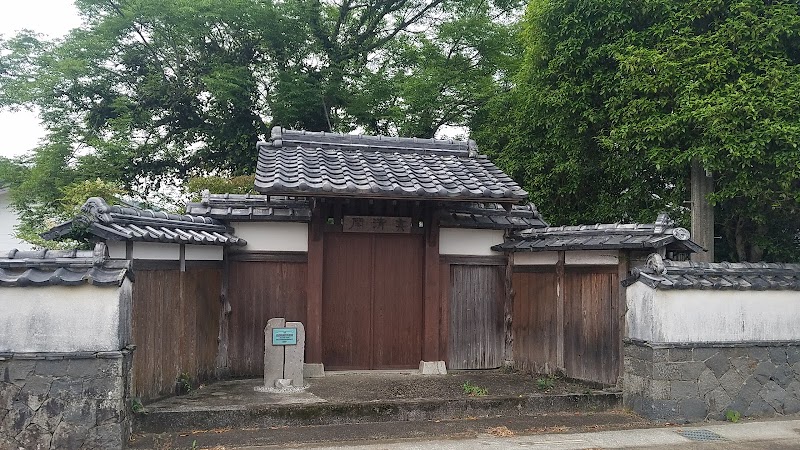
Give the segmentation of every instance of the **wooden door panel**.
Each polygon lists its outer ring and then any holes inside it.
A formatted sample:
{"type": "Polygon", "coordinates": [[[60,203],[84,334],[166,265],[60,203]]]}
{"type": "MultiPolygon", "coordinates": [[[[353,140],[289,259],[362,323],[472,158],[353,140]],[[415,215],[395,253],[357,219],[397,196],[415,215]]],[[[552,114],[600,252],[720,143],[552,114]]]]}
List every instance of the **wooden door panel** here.
{"type": "Polygon", "coordinates": [[[448,367],[454,369],[473,369],[496,368],[502,365],[505,332],[504,328],[503,307],[504,296],[503,267],[499,266],[469,265],[455,265],[451,266],[450,309],[450,337],[448,345],[448,367]]]}
{"type": "Polygon", "coordinates": [[[324,263],[322,313],[322,348],[323,362],[328,369],[360,369],[369,368],[371,364],[371,303],[372,289],[371,275],[373,263],[372,236],[359,234],[333,233],[326,236],[324,240],[324,263]]]}
{"type": "Polygon", "coordinates": [[[289,321],[298,321],[305,322],[306,288],[307,272],[306,263],[269,261],[232,261],[230,267],[230,278],[228,295],[231,306],[228,355],[231,375],[238,377],[244,376],[253,377],[263,375],[264,329],[268,320],[277,317],[282,317],[289,321]]]}
{"type": "Polygon", "coordinates": [[[558,367],[557,344],[559,337],[563,331],[558,329],[557,309],[556,272],[545,272],[514,273],[512,282],[515,293],[513,317],[514,343],[513,348],[515,364],[520,368],[538,373],[553,373],[558,367]]]}
{"type": "Polygon", "coordinates": [[[608,384],[615,384],[618,373],[617,319],[613,311],[614,299],[618,292],[616,288],[618,277],[615,273],[566,272],[565,277],[565,368],[568,376],[608,384]]]}
{"type": "Polygon", "coordinates": [[[423,295],[423,267],[424,251],[422,235],[385,235],[374,238],[373,304],[373,369],[408,368],[418,367],[422,357],[423,295]]]}

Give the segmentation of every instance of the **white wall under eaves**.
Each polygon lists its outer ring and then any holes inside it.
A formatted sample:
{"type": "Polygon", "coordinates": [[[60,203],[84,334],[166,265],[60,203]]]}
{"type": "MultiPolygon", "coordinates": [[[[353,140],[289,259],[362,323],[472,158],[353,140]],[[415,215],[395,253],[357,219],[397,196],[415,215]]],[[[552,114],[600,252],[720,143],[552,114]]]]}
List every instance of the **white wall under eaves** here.
{"type": "Polygon", "coordinates": [[[712,343],[794,341],[800,340],[800,291],[778,290],[765,291],[747,290],[671,290],[653,289],[643,283],[637,282],[627,288],[626,337],[656,343],[712,343]]]}
{"type": "Polygon", "coordinates": [[[77,286],[61,286],[0,287],[0,352],[82,352],[117,351],[130,343],[131,282],[126,278],[121,286],[96,286],[88,284],[77,286]]]}

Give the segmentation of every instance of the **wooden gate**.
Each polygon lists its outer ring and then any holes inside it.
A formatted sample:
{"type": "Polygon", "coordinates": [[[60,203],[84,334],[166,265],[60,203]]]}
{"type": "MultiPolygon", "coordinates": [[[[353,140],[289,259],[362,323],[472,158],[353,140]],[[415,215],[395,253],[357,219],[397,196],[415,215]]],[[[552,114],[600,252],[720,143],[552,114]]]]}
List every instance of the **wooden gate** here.
{"type": "Polygon", "coordinates": [[[558,342],[563,332],[558,326],[557,274],[554,267],[531,267],[538,270],[521,273],[516,271],[513,275],[512,284],[515,294],[512,325],[514,340],[513,349],[515,365],[519,368],[537,373],[553,373],[558,367],[558,342]]]}
{"type": "Polygon", "coordinates": [[[619,321],[616,299],[619,295],[619,284],[616,267],[606,269],[597,267],[584,269],[568,267],[565,273],[564,338],[564,361],[566,372],[572,378],[594,381],[606,384],[616,384],[619,371],[619,321]]]}
{"type": "Polygon", "coordinates": [[[228,346],[228,364],[231,377],[254,377],[263,376],[264,368],[264,329],[268,320],[277,317],[282,317],[289,321],[305,322],[306,304],[306,261],[266,261],[236,260],[247,255],[235,255],[230,264],[228,296],[231,307],[228,346]]]}
{"type": "Polygon", "coordinates": [[[424,247],[422,235],[365,234],[355,233],[327,233],[324,240],[324,257],[322,316],[322,358],[327,370],[410,368],[417,367],[422,356],[424,247]]]}
{"type": "Polygon", "coordinates": [[[452,264],[450,268],[450,315],[448,351],[448,369],[474,369],[497,368],[501,366],[504,358],[504,289],[503,272],[506,267],[491,265],[460,265],[452,264]]]}
{"type": "Polygon", "coordinates": [[[620,370],[621,337],[620,294],[618,270],[617,266],[600,266],[574,267],[566,266],[561,273],[554,267],[517,267],[513,276],[513,287],[515,294],[513,311],[514,359],[516,367],[540,373],[553,373],[560,368],[568,377],[611,385],[616,383],[620,370]]]}

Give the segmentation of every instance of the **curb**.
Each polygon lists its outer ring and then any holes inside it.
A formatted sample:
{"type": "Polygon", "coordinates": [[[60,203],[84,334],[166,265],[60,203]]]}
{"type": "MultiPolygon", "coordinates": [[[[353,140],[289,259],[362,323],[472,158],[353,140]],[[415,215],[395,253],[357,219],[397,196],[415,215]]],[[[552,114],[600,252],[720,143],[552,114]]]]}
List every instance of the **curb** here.
{"type": "Polygon", "coordinates": [[[134,414],[134,431],[142,433],[159,433],[209,429],[322,425],[352,423],[441,420],[496,416],[515,416],[557,412],[602,411],[621,406],[622,393],[590,393],[592,394],[536,395],[517,397],[490,397],[455,399],[433,399],[368,402],[364,403],[322,403],[232,408],[225,409],[201,408],[190,410],[163,410],[134,414]]]}

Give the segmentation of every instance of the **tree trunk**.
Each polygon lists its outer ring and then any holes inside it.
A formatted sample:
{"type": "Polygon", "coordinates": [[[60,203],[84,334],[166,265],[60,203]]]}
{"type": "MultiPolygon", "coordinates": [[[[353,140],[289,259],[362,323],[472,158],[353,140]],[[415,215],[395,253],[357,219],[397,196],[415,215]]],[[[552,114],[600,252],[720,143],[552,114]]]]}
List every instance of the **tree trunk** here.
{"type": "Polygon", "coordinates": [[[714,262],[714,212],[713,207],[708,200],[709,195],[714,191],[713,177],[705,171],[699,161],[693,160],[691,166],[691,235],[693,240],[700,245],[707,249],[707,252],[697,253],[692,255],[692,260],[700,262],[714,262]]]}

